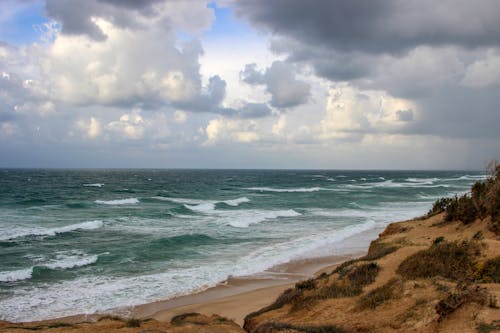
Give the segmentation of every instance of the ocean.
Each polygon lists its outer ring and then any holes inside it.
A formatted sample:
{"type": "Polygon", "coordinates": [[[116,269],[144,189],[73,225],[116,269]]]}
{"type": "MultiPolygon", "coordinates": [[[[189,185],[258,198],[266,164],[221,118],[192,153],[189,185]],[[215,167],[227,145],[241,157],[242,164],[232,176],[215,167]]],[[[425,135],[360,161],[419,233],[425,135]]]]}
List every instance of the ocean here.
{"type": "Polygon", "coordinates": [[[339,171],[285,170],[4,170],[0,171],[0,319],[12,321],[31,321],[78,314],[88,314],[170,298],[199,291],[216,285],[231,276],[265,275],[268,268],[294,260],[353,253],[366,249],[370,241],[390,222],[408,219],[425,214],[437,198],[467,192],[473,182],[485,178],[482,172],[436,171],[339,171]]]}

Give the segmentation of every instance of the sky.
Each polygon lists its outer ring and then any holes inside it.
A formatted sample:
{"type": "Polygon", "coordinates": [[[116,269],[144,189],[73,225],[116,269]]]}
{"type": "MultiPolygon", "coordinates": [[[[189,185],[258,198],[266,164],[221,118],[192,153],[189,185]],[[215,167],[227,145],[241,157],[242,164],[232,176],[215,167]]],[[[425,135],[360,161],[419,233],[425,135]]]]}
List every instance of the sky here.
{"type": "Polygon", "coordinates": [[[0,167],[107,168],[227,168],[326,169],[484,169],[489,161],[500,158],[500,2],[496,0],[381,0],[377,1],[343,0],[206,1],[195,0],[0,0],[0,167]]]}

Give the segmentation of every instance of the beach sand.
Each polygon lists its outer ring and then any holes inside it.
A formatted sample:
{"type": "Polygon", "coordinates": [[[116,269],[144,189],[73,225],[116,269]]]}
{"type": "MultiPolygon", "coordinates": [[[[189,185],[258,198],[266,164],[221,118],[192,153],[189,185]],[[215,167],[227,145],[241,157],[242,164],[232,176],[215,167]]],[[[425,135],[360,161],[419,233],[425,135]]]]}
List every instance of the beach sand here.
{"type": "Polygon", "coordinates": [[[217,314],[232,320],[243,326],[244,317],[248,314],[272,303],[279,294],[299,281],[318,275],[325,271],[331,271],[337,265],[346,260],[361,256],[365,253],[359,252],[351,255],[341,256],[333,256],[300,260],[277,266],[258,275],[245,277],[231,278],[217,286],[198,293],[188,295],[168,300],[155,302],[137,306],[123,311],[118,310],[117,313],[128,317],[141,318],[153,318],[159,321],[168,322],[176,315],[195,312],[207,315],[217,314]]]}

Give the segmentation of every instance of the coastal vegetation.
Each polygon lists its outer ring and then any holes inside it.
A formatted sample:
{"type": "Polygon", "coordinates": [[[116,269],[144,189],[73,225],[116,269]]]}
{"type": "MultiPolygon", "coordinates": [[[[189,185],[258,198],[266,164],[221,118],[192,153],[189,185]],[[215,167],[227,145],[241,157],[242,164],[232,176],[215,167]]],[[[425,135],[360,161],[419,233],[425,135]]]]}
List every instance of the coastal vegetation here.
{"type": "Polygon", "coordinates": [[[500,313],[497,300],[500,294],[500,186],[500,166],[494,163],[490,176],[483,181],[476,182],[471,188],[470,193],[455,197],[438,199],[425,217],[409,221],[390,224],[371,245],[366,255],[357,259],[346,261],[329,273],[325,272],[314,278],[297,283],[294,288],[288,289],[273,304],[246,316],[244,328],[249,332],[331,332],[360,332],[398,332],[420,327],[419,332],[492,332],[498,328],[500,313]]]}

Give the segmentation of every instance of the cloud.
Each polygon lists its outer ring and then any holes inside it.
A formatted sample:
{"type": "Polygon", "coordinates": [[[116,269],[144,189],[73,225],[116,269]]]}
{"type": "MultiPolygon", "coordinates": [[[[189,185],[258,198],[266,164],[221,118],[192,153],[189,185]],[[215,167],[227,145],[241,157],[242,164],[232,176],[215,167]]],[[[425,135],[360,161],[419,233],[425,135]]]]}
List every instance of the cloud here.
{"type": "Polygon", "coordinates": [[[214,18],[213,12],[206,7],[206,2],[193,0],[188,2],[155,0],[135,1],[93,0],[79,1],[75,0],[47,0],[45,9],[47,16],[61,24],[61,32],[66,35],[79,35],[86,36],[95,41],[104,41],[109,37],[108,33],[98,22],[100,18],[120,28],[127,29],[136,29],[145,28],[152,22],[166,26],[175,26],[180,29],[192,33],[200,33],[209,27],[214,18]]]}
{"type": "Polygon", "coordinates": [[[389,0],[373,1],[353,0],[349,1],[335,0],[323,0],[312,3],[299,0],[280,0],[269,2],[263,0],[235,2],[237,13],[261,28],[283,37],[297,40],[306,45],[314,46],[323,45],[327,48],[345,52],[358,51],[369,53],[400,53],[411,49],[419,45],[436,46],[456,45],[471,48],[493,45],[500,46],[500,39],[497,32],[500,31],[500,3],[494,0],[481,0],[473,2],[465,0],[448,0],[437,3],[430,0],[398,1],[389,0]]]}
{"type": "MultiPolygon", "coordinates": [[[[269,3],[259,0],[250,2],[235,2],[236,13],[258,29],[267,32],[272,40],[271,46],[274,51],[285,56],[287,63],[313,69],[315,74],[333,83],[347,82],[361,92],[378,91],[391,98],[410,101],[413,106],[400,108],[400,113],[393,115],[394,124],[385,128],[409,135],[422,134],[449,137],[466,137],[500,138],[500,132],[495,132],[490,124],[498,122],[498,113],[493,106],[499,101],[494,87],[498,87],[500,43],[500,2],[492,0],[481,0],[477,2],[447,0],[436,3],[429,0],[409,1],[343,1],[339,0],[317,1],[313,4],[297,0],[280,0],[269,3]],[[407,124],[402,127],[395,126],[398,122],[407,124]]],[[[337,112],[337,124],[344,124],[351,130],[355,124],[362,129],[371,127],[362,124],[370,113],[369,106],[360,111],[351,111],[343,116],[337,112]]],[[[249,69],[249,81],[255,81],[261,78],[249,69]]]]}
{"type": "Polygon", "coordinates": [[[476,88],[481,88],[500,84],[500,50],[493,50],[489,50],[483,58],[478,59],[466,68],[466,72],[461,82],[465,86],[476,88]]]}
{"type": "Polygon", "coordinates": [[[85,136],[91,139],[96,139],[97,137],[101,135],[101,125],[99,121],[94,117],[92,115],[88,121],[82,119],[77,122],[77,125],[78,129],[82,131],[85,136]]]}
{"type": "Polygon", "coordinates": [[[141,139],[144,135],[145,130],[143,117],[141,116],[141,112],[139,109],[135,109],[130,113],[124,114],[120,117],[118,121],[113,121],[107,124],[107,129],[111,131],[115,132],[120,136],[125,138],[134,140],[141,139]]]}
{"type": "Polygon", "coordinates": [[[215,144],[236,142],[241,143],[251,143],[259,140],[260,138],[258,132],[257,123],[254,121],[249,121],[220,118],[216,118],[209,121],[204,131],[206,135],[207,139],[204,143],[205,146],[215,145],[215,144]]]}
{"type": "Polygon", "coordinates": [[[282,108],[290,108],[307,103],[310,95],[310,85],[305,82],[297,80],[293,67],[288,63],[281,61],[274,61],[271,66],[262,72],[258,71],[255,63],[246,65],[244,70],[240,72],[240,76],[243,81],[251,85],[264,85],[267,91],[272,97],[270,103],[273,107],[282,108]]]}
{"type": "Polygon", "coordinates": [[[329,89],[325,117],[321,120],[318,138],[325,140],[362,140],[365,135],[372,133],[384,133],[389,134],[400,133],[404,133],[412,122],[415,116],[414,106],[411,101],[402,99],[395,98],[382,91],[362,91],[346,83],[334,85],[329,89]]]}

